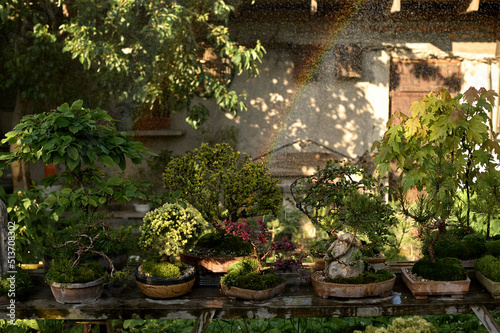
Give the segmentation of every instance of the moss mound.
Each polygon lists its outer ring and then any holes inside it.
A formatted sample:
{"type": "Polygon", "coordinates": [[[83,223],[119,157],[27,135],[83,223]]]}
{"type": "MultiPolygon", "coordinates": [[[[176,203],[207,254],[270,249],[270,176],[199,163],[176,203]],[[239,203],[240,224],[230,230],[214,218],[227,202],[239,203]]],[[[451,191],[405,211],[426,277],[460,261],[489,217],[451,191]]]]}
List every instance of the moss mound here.
{"type": "Polygon", "coordinates": [[[257,260],[250,258],[243,258],[229,267],[225,276],[221,278],[222,283],[228,286],[232,286],[245,289],[258,290],[263,290],[275,287],[286,281],[283,277],[276,275],[274,271],[270,270],[266,270],[264,273],[260,274],[256,272],[257,264],[257,260]]]}
{"type": "Polygon", "coordinates": [[[182,262],[177,262],[173,263],[166,261],[147,261],[143,263],[141,268],[143,273],[146,275],[167,279],[170,278],[178,278],[182,276],[182,262]]]}
{"type": "Polygon", "coordinates": [[[479,271],[485,276],[491,280],[495,282],[500,282],[500,259],[497,258],[491,255],[486,255],[478,259],[475,263],[474,268],[479,271]]]}
{"type": "Polygon", "coordinates": [[[394,277],[390,271],[386,270],[380,270],[382,271],[372,272],[366,271],[356,277],[350,278],[345,278],[339,277],[334,279],[326,278],[325,282],[345,284],[364,284],[382,282],[390,279],[394,277]]]}
{"type": "Polygon", "coordinates": [[[436,262],[432,262],[429,258],[426,257],[417,261],[412,268],[412,273],[425,279],[437,281],[454,281],[463,280],[466,278],[466,274],[465,270],[457,258],[445,258],[437,259],[436,262]]]}
{"type": "MultiPolygon", "coordinates": [[[[483,235],[475,233],[470,234],[460,237],[457,233],[450,232],[441,236],[434,246],[436,257],[441,258],[454,257],[463,260],[470,260],[479,258],[485,254],[487,250],[486,240],[483,235]]],[[[424,253],[428,254],[428,244],[423,249],[424,253]]]]}

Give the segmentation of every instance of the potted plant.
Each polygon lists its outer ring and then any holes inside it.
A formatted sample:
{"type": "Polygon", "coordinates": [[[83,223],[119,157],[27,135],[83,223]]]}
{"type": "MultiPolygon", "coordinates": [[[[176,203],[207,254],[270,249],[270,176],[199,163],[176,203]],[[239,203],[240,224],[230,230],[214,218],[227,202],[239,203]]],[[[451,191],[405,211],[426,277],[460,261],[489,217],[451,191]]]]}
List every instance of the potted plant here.
{"type": "Polygon", "coordinates": [[[316,227],[327,233],[327,238],[332,240],[327,249],[324,257],[325,269],[314,273],[311,278],[316,295],[325,298],[332,296],[339,297],[362,297],[379,295],[383,297],[390,294],[396,277],[391,273],[383,269],[374,273],[370,272],[361,249],[367,246],[374,248],[381,249],[384,244],[388,244],[393,236],[391,229],[396,223],[395,213],[391,206],[385,202],[385,188],[373,177],[364,173],[362,167],[336,161],[327,161],[325,167],[319,170],[313,175],[300,178],[294,181],[291,185],[292,197],[298,209],[308,216],[316,227]]]}
{"type": "MultiPolygon", "coordinates": [[[[431,265],[437,262],[435,245],[444,234],[458,205],[459,193],[464,191],[466,200],[461,210],[465,212],[465,226],[470,227],[471,211],[471,199],[477,191],[476,181],[488,176],[498,165],[494,160],[494,151],[499,151],[500,147],[497,142],[490,139],[491,129],[491,121],[488,115],[493,107],[494,99],[497,94],[490,90],[470,88],[463,94],[452,97],[446,89],[440,87],[436,92],[432,92],[420,101],[412,104],[409,117],[399,113],[390,118],[388,129],[380,141],[375,142],[372,149],[375,153],[374,163],[382,174],[391,171],[391,163],[395,162],[395,166],[400,173],[398,191],[398,200],[404,214],[416,221],[427,235],[433,234],[428,244],[428,258],[421,259],[428,268],[419,272],[432,271],[432,276],[420,276],[418,281],[412,278],[418,265],[402,269],[405,282],[419,282],[411,285],[416,287],[421,285],[425,288],[424,280],[430,279],[437,274],[430,266],[439,270],[441,265],[431,265]],[[408,193],[414,189],[420,192],[415,203],[409,203],[408,193]]],[[[454,283],[440,283],[448,288],[436,288],[428,292],[424,290],[412,290],[415,296],[422,297],[437,294],[449,294],[453,297],[461,297],[467,292],[470,281],[466,278],[456,282],[457,291],[453,289],[454,283]]],[[[455,270],[451,270],[450,278],[461,276],[455,270]]]]}
{"type": "Polygon", "coordinates": [[[136,269],[136,282],[142,293],[151,298],[169,298],[181,296],[190,291],[194,284],[196,276],[194,266],[180,262],[174,258],[186,246],[203,230],[203,220],[196,210],[179,201],[172,203],[168,203],[146,214],[143,224],[140,228],[141,234],[139,241],[139,247],[163,257],[144,262],[136,269]]]}
{"type": "Polygon", "coordinates": [[[480,258],[475,262],[474,266],[476,273],[476,278],[490,293],[494,299],[500,299],[500,259],[492,255],[488,254],[480,258]]]}
{"type": "Polygon", "coordinates": [[[107,280],[106,284],[110,292],[113,296],[117,296],[122,294],[124,290],[129,288],[134,285],[134,271],[128,268],[124,269],[116,272],[111,276],[107,280]]]}
{"type": "MultiPolygon", "coordinates": [[[[50,212],[50,227],[42,228],[38,237],[44,240],[48,246],[56,244],[54,229],[60,231],[72,225],[82,225],[82,231],[100,221],[106,226],[108,213],[107,209],[111,201],[124,204],[132,199],[146,197],[131,179],[120,176],[106,176],[106,169],[119,168],[124,171],[128,160],[137,165],[149,154],[154,154],[139,142],[133,141],[131,137],[122,132],[118,132],[111,117],[104,110],[83,108],[83,101],[79,100],[70,105],[66,103],[51,111],[27,116],[7,134],[1,143],[17,144],[18,151],[2,154],[0,158],[9,164],[17,161],[32,162],[42,161],[46,164],[58,165],[58,173],[45,178],[39,183],[48,186],[58,183],[64,185],[60,192],[51,192],[39,205],[39,209],[50,212]]],[[[56,243],[64,243],[67,239],[58,239],[56,243]]],[[[96,235],[91,231],[90,236],[96,235]]]]}
{"type": "Polygon", "coordinates": [[[99,299],[103,291],[106,278],[106,272],[105,267],[96,261],[93,256],[101,256],[106,260],[110,268],[111,276],[116,272],[112,260],[104,253],[93,248],[99,238],[99,233],[92,235],[78,233],[73,240],[69,236],[63,244],[56,244],[52,247],[56,249],[66,249],[66,251],[61,251],[52,260],[52,265],[48,270],[45,277],[50,286],[53,295],[57,302],[62,303],[76,303],[81,304],[94,302],[99,299]],[[68,256],[69,252],[73,255],[68,256]]]}
{"type": "Polygon", "coordinates": [[[215,227],[216,223],[227,220],[236,221],[243,217],[252,216],[262,216],[268,214],[278,214],[282,199],[281,189],[277,185],[278,179],[273,179],[269,173],[267,166],[261,163],[254,163],[248,155],[235,151],[226,142],[212,147],[207,144],[202,144],[200,148],[188,153],[184,156],[171,159],[167,165],[163,174],[165,188],[170,191],[178,190],[182,192],[181,199],[195,207],[209,224],[208,233],[201,237],[189,253],[181,253],[182,261],[194,263],[201,272],[224,273],[229,265],[240,257],[252,253],[252,247],[244,243],[240,238],[230,234],[226,234],[215,227]],[[214,245],[218,245],[219,253],[214,253],[214,245]],[[228,245],[229,249],[221,247],[228,245]],[[234,254],[235,249],[240,251],[234,254]]]}
{"type": "Polygon", "coordinates": [[[283,291],[286,285],[286,279],[278,273],[288,271],[295,272],[301,272],[303,255],[295,257],[290,253],[298,248],[285,237],[279,241],[274,241],[269,244],[269,232],[266,223],[259,219],[256,220],[257,228],[250,227],[245,219],[242,219],[237,222],[225,221],[218,226],[225,231],[241,238],[252,245],[254,257],[243,258],[230,265],[227,270],[227,274],[221,278],[221,289],[224,294],[232,298],[239,298],[257,301],[265,300],[283,291]],[[278,253],[275,260],[273,267],[267,267],[266,260],[273,252],[278,253]]]}

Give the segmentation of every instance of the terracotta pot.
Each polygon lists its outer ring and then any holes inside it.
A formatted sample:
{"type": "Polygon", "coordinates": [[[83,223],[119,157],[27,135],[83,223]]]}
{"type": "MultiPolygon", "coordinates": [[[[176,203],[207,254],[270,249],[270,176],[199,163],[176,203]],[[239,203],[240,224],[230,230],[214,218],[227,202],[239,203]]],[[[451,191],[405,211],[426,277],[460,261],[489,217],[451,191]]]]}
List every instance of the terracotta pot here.
{"type": "Polygon", "coordinates": [[[169,117],[157,117],[155,118],[144,118],[138,119],[134,125],[134,130],[156,130],[169,129],[170,127],[170,123],[171,121],[169,117]]]}
{"type": "Polygon", "coordinates": [[[467,277],[465,280],[453,281],[444,281],[422,280],[417,279],[411,275],[411,267],[401,267],[403,281],[416,299],[427,299],[429,295],[449,295],[453,298],[464,298],[462,296],[468,292],[471,280],[467,277]]]}
{"type": "Polygon", "coordinates": [[[50,284],[51,291],[56,301],[63,304],[70,303],[80,304],[91,303],[97,301],[100,297],[104,288],[105,277],[90,282],[84,283],[56,283],[54,282],[50,284]]]}
{"type": "Polygon", "coordinates": [[[485,287],[494,299],[500,299],[500,282],[495,282],[491,280],[487,277],[483,275],[480,271],[476,270],[476,277],[479,282],[485,287]]]}
{"type": "Polygon", "coordinates": [[[195,282],[195,267],[188,265],[189,266],[182,277],[165,279],[151,276],[147,276],[141,272],[141,266],[137,267],[135,272],[137,285],[140,290],[145,296],[156,299],[165,299],[183,296],[191,290],[195,282]]]}
{"type": "Polygon", "coordinates": [[[202,257],[194,255],[188,254],[180,254],[180,259],[182,262],[190,264],[196,267],[197,270],[201,273],[226,273],[229,266],[234,263],[246,257],[245,256],[235,257],[202,257]]]}
{"type": "Polygon", "coordinates": [[[311,279],[315,295],[325,299],[329,297],[354,298],[371,297],[376,296],[387,297],[391,294],[396,278],[394,274],[392,279],[380,282],[364,284],[348,284],[334,283],[321,281],[314,273],[311,279]]]}
{"type": "Polygon", "coordinates": [[[257,290],[245,289],[232,286],[227,286],[221,283],[221,289],[222,293],[231,298],[237,298],[249,300],[258,301],[266,300],[278,294],[284,290],[286,286],[286,282],[284,282],[275,287],[263,290],[257,290]]]}

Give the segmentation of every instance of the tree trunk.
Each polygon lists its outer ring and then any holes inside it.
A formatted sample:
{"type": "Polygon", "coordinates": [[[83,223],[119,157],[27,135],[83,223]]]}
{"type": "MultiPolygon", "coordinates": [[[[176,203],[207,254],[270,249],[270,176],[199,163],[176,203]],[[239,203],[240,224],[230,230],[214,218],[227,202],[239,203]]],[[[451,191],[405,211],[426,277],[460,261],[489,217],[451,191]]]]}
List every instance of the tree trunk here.
{"type": "MultiPolygon", "coordinates": [[[[13,181],[13,188],[14,192],[23,189],[28,189],[31,183],[31,178],[29,164],[19,161],[21,162],[15,162],[11,164],[11,168],[13,181]]],[[[12,120],[12,128],[19,123],[23,116],[27,115],[31,108],[31,104],[28,100],[24,99],[19,91],[16,98],[16,103],[12,120]]],[[[11,152],[17,150],[17,146],[18,145],[14,144],[9,147],[11,152]]]]}

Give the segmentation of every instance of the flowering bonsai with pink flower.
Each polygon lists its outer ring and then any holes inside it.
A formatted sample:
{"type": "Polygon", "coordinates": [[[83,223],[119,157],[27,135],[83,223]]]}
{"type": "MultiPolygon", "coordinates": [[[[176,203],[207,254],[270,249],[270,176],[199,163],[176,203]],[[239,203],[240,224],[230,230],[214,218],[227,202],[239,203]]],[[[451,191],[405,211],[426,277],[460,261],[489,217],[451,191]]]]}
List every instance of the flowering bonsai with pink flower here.
{"type": "Polygon", "coordinates": [[[298,247],[285,237],[278,241],[269,242],[270,233],[265,222],[261,219],[256,219],[256,228],[253,228],[248,224],[246,219],[241,219],[236,222],[226,221],[216,224],[219,228],[227,233],[240,237],[243,241],[252,245],[253,249],[253,257],[247,257],[240,260],[229,267],[225,276],[221,279],[222,285],[229,287],[233,286],[239,288],[255,290],[264,290],[276,287],[285,283],[285,278],[279,274],[282,272],[301,272],[303,255],[301,254],[297,256],[293,253],[298,247]],[[266,266],[266,259],[275,252],[276,259],[272,267],[266,266]]]}

